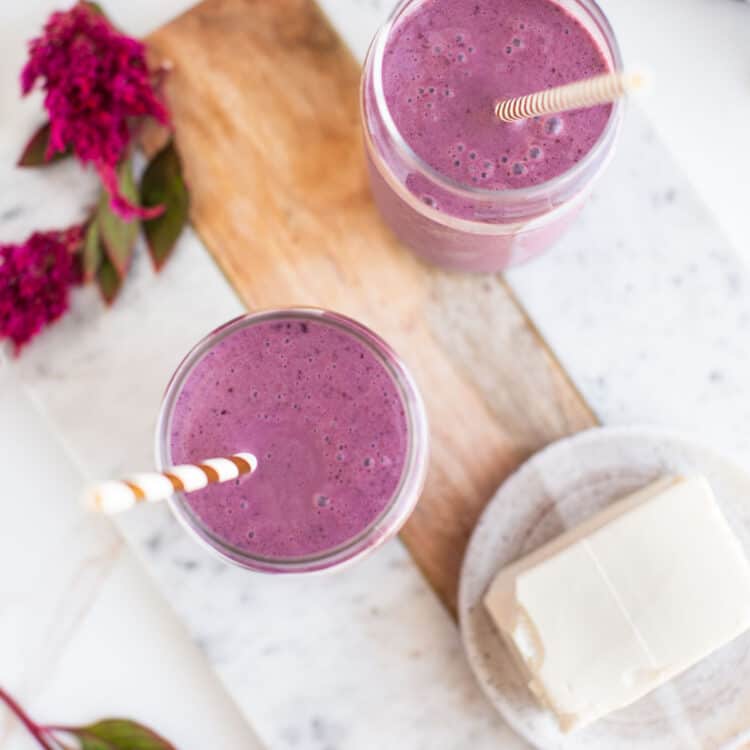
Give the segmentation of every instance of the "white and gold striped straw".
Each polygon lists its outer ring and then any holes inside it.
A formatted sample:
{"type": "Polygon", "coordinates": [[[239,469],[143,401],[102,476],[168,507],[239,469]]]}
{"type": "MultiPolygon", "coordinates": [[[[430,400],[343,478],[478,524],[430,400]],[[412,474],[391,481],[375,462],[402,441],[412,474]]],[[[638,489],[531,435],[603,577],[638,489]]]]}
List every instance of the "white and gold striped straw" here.
{"type": "Polygon", "coordinates": [[[498,101],[495,108],[495,114],[502,122],[512,122],[538,116],[551,114],[613,102],[627,94],[643,87],[645,77],[640,73],[608,73],[583,80],[518,97],[498,101]]]}
{"type": "Polygon", "coordinates": [[[91,509],[108,514],[115,514],[129,509],[142,502],[156,502],[164,500],[177,492],[192,492],[205,487],[209,484],[230,481],[246,474],[252,474],[257,467],[257,459],[253,454],[244,452],[235,454],[229,457],[208,459],[198,464],[187,464],[174,466],[162,472],[139,473],[122,480],[106,481],[91,487],[84,493],[84,504],[91,509]]]}

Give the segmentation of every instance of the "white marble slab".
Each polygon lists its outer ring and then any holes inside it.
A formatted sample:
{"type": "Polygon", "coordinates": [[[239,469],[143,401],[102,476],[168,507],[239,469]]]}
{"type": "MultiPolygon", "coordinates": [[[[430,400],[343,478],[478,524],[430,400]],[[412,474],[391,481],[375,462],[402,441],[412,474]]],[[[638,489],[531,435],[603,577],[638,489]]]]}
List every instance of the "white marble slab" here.
{"type": "Polygon", "coordinates": [[[640,111],[630,111],[618,155],[582,213],[573,231],[539,262],[509,273],[511,284],[562,363],[602,421],[608,424],[650,423],[687,431],[737,456],[750,467],[750,275],[742,258],[731,248],[720,227],[699,200],[640,111]]]}
{"type": "MultiPolygon", "coordinates": [[[[79,470],[13,369],[0,365],[0,466],[2,473],[3,530],[0,559],[0,684],[15,695],[33,716],[50,723],[84,723],[111,715],[132,716],[156,728],[179,747],[210,747],[215,750],[253,750],[261,746],[221,687],[207,662],[186,636],[183,627],[167,607],[120,536],[105,519],[84,515],[73,500],[82,485],[79,470]],[[184,720],[185,705],[200,704],[201,716],[188,724],[184,720]]],[[[29,750],[38,746],[6,711],[0,708],[0,746],[5,750],[29,750]]]]}
{"type": "Polygon", "coordinates": [[[746,264],[750,262],[750,235],[747,222],[747,185],[750,168],[750,148],[746,146],[750,106],[750,3],[733,0],[599,0],[618,34],[627,63],[647,71],[653,82],[641,99],[656,132],[674,155],[685,173],[746,264]]]}

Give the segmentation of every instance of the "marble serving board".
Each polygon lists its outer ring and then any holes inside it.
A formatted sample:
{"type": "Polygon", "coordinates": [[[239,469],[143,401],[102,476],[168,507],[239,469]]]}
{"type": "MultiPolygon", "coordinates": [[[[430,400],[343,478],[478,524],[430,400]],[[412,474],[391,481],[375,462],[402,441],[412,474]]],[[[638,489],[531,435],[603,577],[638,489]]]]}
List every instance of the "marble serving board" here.
{"type": "MultiPolygon", "coordinates": [[[[393,542],[365,563],[339,575],[300,581],[252,577],[214,562],[182,535],[164,508],[147,508],[121,519],[119,526],[263,740],[271,748],[378,750],[382,748],[527,748],[493,712],[467,669],[455,626],[401,543],[393,542]]],[[[748,451],[750,415],[746,385],[750,378],[750,306],[747,273],[639,109],[629,111],[616,157],[570,234],[548,255],[506,276],[482,278],[482,291],[492,300],[503,283],[509,285],[597,415],[607,423],[645,421],[696,432],[730,452],[748,451]]],[[[106,477],[150,465],[154,424],[163,386],[184,352],[206,331],[243,310],[243,305],[193,232],[186,233],[166,270],[154,276],[141,250],[119,303],[105,312],[92,289],[77,294],[72,313],[31,346],[14,367],[86,476],[106,477]]],[[[52,174],[15,176],[1,211],[6,236],[17,236],[55,220],[39,208],[46,185],[66,196],[74,181],[66,166],[52,174]]],[[[386,8],[380,3],[325,0],[324,6],[359,57],[386,8]]],[[[436,289],[446,307],[435,306],[433,316],[449,310],[451,325],[468,326],[476,310],[451,309],[448,286],[436,289]]],[[[484,341],[487,348],[504,345],[490,330],[484,341]]],[[[457,276],[447,278],[453,284],[471,283],[457,276]]],[[[18,133],[31,129],[31,118],[18,133]]],[[[492,390],[491,372],[484,387],[492,390]]]]}

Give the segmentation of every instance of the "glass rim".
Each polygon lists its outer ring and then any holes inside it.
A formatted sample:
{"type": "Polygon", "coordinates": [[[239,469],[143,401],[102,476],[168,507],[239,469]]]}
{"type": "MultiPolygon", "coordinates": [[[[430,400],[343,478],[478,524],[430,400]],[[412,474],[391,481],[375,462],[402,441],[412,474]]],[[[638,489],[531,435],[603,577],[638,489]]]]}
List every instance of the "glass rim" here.
{"type": "MultiPolygon", "coordinates": [[[[378,110],[390,138],[410,166],[425,174],[441,188],[454,195],[469,200],[480,200],[496,204],[510,203],[521,200],[532,200],[574,182],[606,149],[617,133],[623,116],[625,101],[622,97],[612,104],[612,111],[606,125],[591,148],[582,159],[560,174],[541,183],[520,188],[508,188],[499,190],[470,186],[444,175],[430,165],[415,152],[401,134],[387,104],[383,82],[383,62],[387,43],[397,22],[409,6],[426,0],[400,0],[376,33],[365,59],[365,74],[369,66],[372,73],[372,86],[378,110]]],[[[618,72],[623,70],[621,50],[613,29],[606,15],[596,0],[572,0],[592,18],[599,28],[608,46],[613,70],[618,72]]],[[[365,75],[363,74],[360,98],[364,106],[365,75]]],[[[369,139],[368,128],[364,128],[369,139]]]]}
{"type": "Polygon", "coordinates": [[[404,465],[399,482],[386,506],[376,518],[355,536],[334,547],[310,555],[282,558],[252,554],[226,541],[211,531],[191,509],[183,493],[175,493],[166,501],[176,519],[200,545],[222,560],[236,565],[246,570],[280,573],[308,572],[341,566],[353,562],[395,535],[410,515],[421,493],[426,475],[429,446],[429,433],[425,406],[418,388],[409,370],[388,343],[372,330],[352,318],[326,309],[314,307],[279,307],[239,315],[213,330],[199,340],[179,363],[168,383],[161,403],[155,433],[155,450],[157,467],[162,471],[172,463],[170,443],[171,423],[177,400],[188,377],[205,355],[227,337],[246,327],[270,320],[289,318],[320,320],[337,327],[363,344],[384,367],[393,381],[403,405],[407,423],[407,447],[404,465]]]}

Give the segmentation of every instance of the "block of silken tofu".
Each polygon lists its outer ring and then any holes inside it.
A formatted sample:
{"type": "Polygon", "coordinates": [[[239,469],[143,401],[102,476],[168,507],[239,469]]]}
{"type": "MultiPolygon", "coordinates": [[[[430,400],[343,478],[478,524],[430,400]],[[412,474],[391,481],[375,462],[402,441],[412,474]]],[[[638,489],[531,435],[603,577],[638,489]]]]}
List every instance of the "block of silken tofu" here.
{"type": "Polygon", "coordinates": [[[553,711],[563,732],[580,728],[616,709],[627,706],[741,634],[750,626],[750,567],[741,546],[720,509],[705,478],[697,477],[667,477],[613,504],[575,528],[500,571],[485,595],[484,604],[526,678],[530,689],[542,705],[553,711]]]}

